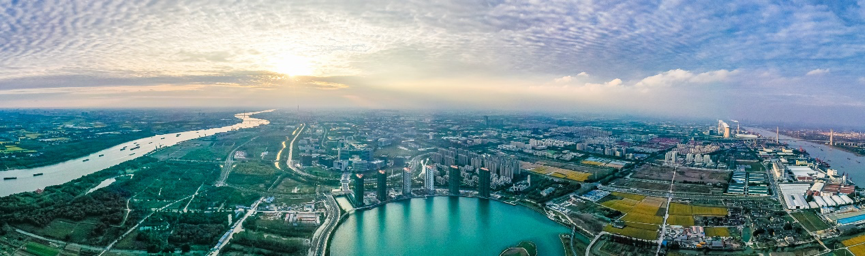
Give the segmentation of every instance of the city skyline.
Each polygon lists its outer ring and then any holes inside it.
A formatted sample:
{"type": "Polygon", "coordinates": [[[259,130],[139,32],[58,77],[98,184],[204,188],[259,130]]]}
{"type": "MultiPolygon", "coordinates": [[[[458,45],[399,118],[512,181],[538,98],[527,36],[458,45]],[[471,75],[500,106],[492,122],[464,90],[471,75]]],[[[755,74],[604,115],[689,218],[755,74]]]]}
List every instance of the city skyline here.
{"type": "Polygon", "coordinates": [[[0,108],[295,107],[326,108],[476,110],[490,109],[530,111],[581,112],[776,121],[793,116],[803,122],[854,126],[864,124],[865,67],[861,60],[865,52],[865,3],[851,1],[782,3],[741,1],[722,3],[661,2],[603,3],[562,1],[527,3],[488,1],[415,2],[395,1],[325,1],[278,3],[263,1],[240,1],[105,2],[9,1],[0,5],[0,108]]]}

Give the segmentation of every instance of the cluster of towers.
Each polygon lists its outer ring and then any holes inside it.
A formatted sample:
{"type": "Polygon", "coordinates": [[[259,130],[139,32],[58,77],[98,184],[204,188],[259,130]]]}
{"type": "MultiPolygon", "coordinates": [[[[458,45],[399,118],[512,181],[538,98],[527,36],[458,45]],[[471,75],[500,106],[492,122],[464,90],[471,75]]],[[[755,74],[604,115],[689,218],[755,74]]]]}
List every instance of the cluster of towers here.
{"type": "MultiPolygon", "coordinates": [[[[383,170],[380,170],[376,173],[375,173],[377,181],[376,192],[376,198],[380,201],[387,201],[387,172],[383,170]]],[[[365,192],[364,185],[364,173],[355,173],[353,177],[354,185],[354,197],[358,206],[364,206],[364,200],[363,200],[365,192]]],[[[410,177],[409,179],[409,185],[410,183],[410,177]]]]}
{"type": "Polygon", "coordinates": [[[515,175],[520,175],[520,168],[519,161],[511,157],[489,155],[485,154],[479,154],[463,149],[447,148],[449,149],[440,149],[436,152],[431,154],[431,159],[433,163],[442,166],[456,166],[474,172],[481,168],[485,168],[490,172],[492,184],[505,184],[510,183],[515,175]]]}
{"type": "MultiPolygon", "coordinates": [[[[459,196],[462,183],[462,169],[455,165],[452,165],[447,168],[448,194],[454,196],[459,196]]],[[[476,188],[480,197],[489,197],[491,191],[492,175],[491,170],[485,167],[477,168],[478,181],[476,188]]],[[[435,194],[435,181],[437,165],[428,163],[425,161],[421,163],[422,173],[422,177],[424,182],[423,187],[426,192],[430,194],[435,194]]],[[[364,186],[365,173],[356,173],[352,176],[354,188],[353,192],[357,206],[364,206],[363,200],[365,191],[364,186]]],[[[387,182],[388,174],[383,170],[379,170],[376,174],[376,198],[380,201],[387,201],[387,182]]],[[[411,195],[412,189],[412,168],[404,168],[402,178],[403,186],[402,193],[407,196],[411,195]]]]}

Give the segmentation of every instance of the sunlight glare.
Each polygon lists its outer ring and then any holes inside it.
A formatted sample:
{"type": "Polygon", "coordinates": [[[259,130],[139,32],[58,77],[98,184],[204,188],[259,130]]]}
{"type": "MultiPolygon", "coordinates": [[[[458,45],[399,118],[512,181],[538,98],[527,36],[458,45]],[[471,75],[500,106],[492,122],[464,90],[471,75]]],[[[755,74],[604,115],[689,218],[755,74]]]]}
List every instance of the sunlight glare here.
{"type": "Polygon", "coordinates": [[[283,74],[290,76],[306,76],[313,75],[314,69],[308,59],[301,57],[290,55],[275,58],[272,62],[271,67],[271,71],[283,74]]]}

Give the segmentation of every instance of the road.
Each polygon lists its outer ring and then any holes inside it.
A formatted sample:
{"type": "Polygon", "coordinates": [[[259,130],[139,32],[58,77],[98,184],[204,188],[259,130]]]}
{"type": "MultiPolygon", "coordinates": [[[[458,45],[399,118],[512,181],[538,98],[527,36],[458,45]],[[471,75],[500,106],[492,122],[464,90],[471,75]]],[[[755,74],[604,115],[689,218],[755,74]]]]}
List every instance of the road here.
{"type": "Polygon", "coordinates": [[[595,243],[604,235],[609,234],[609,233],[605,231],[601,231],[598,235],[597,234],[587,247],[586,251],[585,252],[585,256],[592,256],[591,250],[595,243]]]}
{"type": "Polygon", "coordinates": [[[666,225],[669,215],[670,201],[671,203],[674,193],[673,193],[677,171],[677,168],[674,168],[669,191],[667,199],[665,212],[663,224],[661,225],[662,229],[658,241],[658,245],[656,255],[659,255],[661,247],[662,247],[666,230],[666,225]]]}
{"type": "Polygon", "coordinates": [[[225,181],[230,173],[233,167],[233,156],[235,153],[239,148],[256,139],[259,136],[256,136],[236,147],[229,153],[224,163],[222,171],[218,180],[215,184],[215,186],[219,187],[225,185],[225,181]]]}
{"type": "Polygon", "coordinates": [[[313,236],[308,256],[317,256],[324,255],[327,248],[327,243],[332,232],[336,227],[336,225],[341,217],[341,212],[337,203],[331,194],[326,195],[325,205],[327,213],[327,216],[324,222],[315,232],[313,236]]]}
{"type": "Polygon", "coordinates": [[[231,228],[223,235],[215,246],[211,250],[208,254],[210,256],[214,256],[218,255],[222,248],[229,243],[234,234],[243,230],[242,224],[249,216],[254,215],[258,206],[266,198],[262,197],[254,203],[244,216],[233,224],[231,228]]]}
{"type": "Polygon", "coordinates": [[[200,192],[200,190],[203,186],[205,184],[201,184],[191,197],[189,201],[187,203],[183,209],[183,212],[186,213],[187,211],[189,206],[194,199],[196,195],[200,192]]]}

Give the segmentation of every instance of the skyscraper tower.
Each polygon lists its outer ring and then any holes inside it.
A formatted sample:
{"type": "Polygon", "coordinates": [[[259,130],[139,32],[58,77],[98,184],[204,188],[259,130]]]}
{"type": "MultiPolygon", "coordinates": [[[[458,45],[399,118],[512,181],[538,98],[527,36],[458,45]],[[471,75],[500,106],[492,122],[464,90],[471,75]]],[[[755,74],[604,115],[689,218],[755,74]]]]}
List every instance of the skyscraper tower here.
{"type": "Polygon", "coordinates": [[[779,139],[779,127],[776,127],[776,144],[780,144],[779,139]]]}
{"type": "Polygon", "coordinates": [[[363,174],[358,173],[354,175],[354,196],[358,207],[364,206],[364,200],[363,202],[364,192],[364,181],[363,174]]]}
{"type": "Polygon", "coordinates": [[[429,166],[426,165],[426,160],[422,163],[424,175],[424,186],[426,191],[430,194],[434,194],[435,190],[434,186],[435,178],[435,170],[429,166]]]}
{"type": "Polygon", "coordinates": [[[834,145],[834,132],[831,128],[830,130],[830,135],[829,146],[834,145]]]}
{"type": "Polygon", "coordinates": [[[378,171],[377,182],[377,197],[379,201],[383,202],[387,200],[387,175],[385,171],[384,170],[380,170],[378,171]]]}
{"type": "Polygon", "coordinates": [[[449,194],[452,196],[457,196],[461,193],[459,191],[461,180],[460,171],[458,167],[454,165],[452,165],[451,167],[450,165],[449,176],[449,194]]]}
{"type": "Polygon", "coordinates": [[[480,197],[483,197],[488,198],[490,195],[490,172],[488,169],[484,168],[480,168],[478,172],[479,174],[479,183],[478,192],[480,197]]]}
{"type": "Polygon", "coordinates": [[[411,176],[411,169],[407,167],[405,169],[404,167],[403,178],[403,196],[410,197],[411,195],[411,187],[412,183],[411,176]]]}

